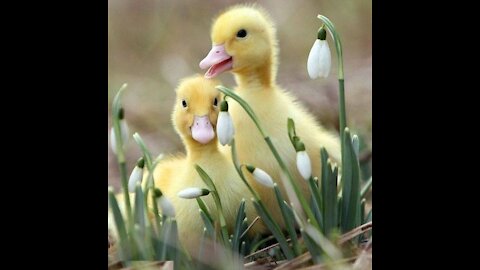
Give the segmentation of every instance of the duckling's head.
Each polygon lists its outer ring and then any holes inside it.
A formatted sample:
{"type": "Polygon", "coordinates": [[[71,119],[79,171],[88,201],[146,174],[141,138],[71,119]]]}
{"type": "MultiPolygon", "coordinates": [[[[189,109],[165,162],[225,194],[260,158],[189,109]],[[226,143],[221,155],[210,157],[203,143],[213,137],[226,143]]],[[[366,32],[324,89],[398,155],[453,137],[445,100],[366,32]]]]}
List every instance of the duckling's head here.
{"type": "Polygon", "coordinates": [[[176,100],[172,116],[172,121],[177,133],[181,136],[187,147],[192,146],[197,146],[217,143],[215,130],[219,111],[218,106],[220,103],[220,92],[214,87],[222,83],[217,80],[208,80],[199,74],[182,80],[176,90],[176,100]]]}
{"type": "Polygon", "coordinates": [[[205,78],[213,78],[226,71],[231,71],[236,74],[240,75],[259,74],[262,80],[269,82],[275,78],[276,67],[277,41],[275,35],[276,30],[272,21],[267,13],[262,9],[254,5],[247,6],[243,5],[239,5],[231,8],[222,13],[215,19],[211,29],[212,48],[208,54],[200,63],[200,68],[209,70],[205,74],[205,78]]]}

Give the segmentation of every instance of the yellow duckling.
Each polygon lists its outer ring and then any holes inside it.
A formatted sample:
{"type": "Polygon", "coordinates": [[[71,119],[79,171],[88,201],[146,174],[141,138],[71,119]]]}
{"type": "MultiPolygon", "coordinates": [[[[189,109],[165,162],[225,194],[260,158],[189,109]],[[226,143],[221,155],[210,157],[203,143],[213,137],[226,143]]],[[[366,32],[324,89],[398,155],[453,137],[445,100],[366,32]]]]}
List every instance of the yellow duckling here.
{"type": "MultiPolygon", "coordinates": [[[[289,93],[282,89],[276,84],[277,62],[278,49],[277,45],[276,30],[272,21],[266,12],[256,6],[236,5],[219,15],[214,22],[211,31],[212,49],[200,63],[200,68],[209,70],[205,73],[205,78],[213,78],[227,70],[234,74],[237,85],[235,92],[248,103],[257,115],[261,123],[293,175],[305,194],[309,194],[307,183],[298,172],[296,165],[296,154],[287,134],[287,118],[292,118],[295,122],[297,134],[304,143],[312,165],[312,175],[321,177],[320,147],[325,147],[332,159],[340,164],[341,159],[340,141],[337,135],[324,129],[316,120],[314,116],[289,93]]],[[[238,103],[231,101],[229,105],[236,133],[235,138],[240,162],[251,164],[264,170],[279,184],[285,194],[280,175],[281,170],[273,155],[252,121],[238,103]]],[[[280,211],[272,191],[258,184],[250,178],[250,182],[260,194],[277,221],[283,225],[280,211]]],[[[227,147],[221,149],[230,152],[227,147]]]]}
{"type": "MultiPolygon", "coordinates": [[[[155,184],[172,203],[175,209],[180,241],[185,248],[191,253],[198,249],[200,238],[204,228],[204,224],[200,216],[196,200],[180,198],[176,194],[185,189],[191,187],[207,188],[195,169],[196,163],[210,176],[218,191],[229,231],[231,232],[236,218],[236,213],[242,198],[246,199],[246,211],[247,217],[250,222],[255,218],[255,211],[249,199],[252,196],[246,186],[239,177],[234,167],[230,156],[219,151],[216,133],[216,125],[219,112],[220,98],[220,92],[214,87],[221,83],[215,80],[208,80],[199,75],[183,79],[176,91],[177,96],[172,116],[172,121],[176,131],[180,136],[186,148],[186,156],[167,158],[157,165],[154,171],[154,178],[155,184]]],[[[216,215],[216,209],[212,196],[209,195],[203,198],[212,215],[216,215]]],[[[252,231],[257,231],[262,227],[255,225],[252,231]]]]}

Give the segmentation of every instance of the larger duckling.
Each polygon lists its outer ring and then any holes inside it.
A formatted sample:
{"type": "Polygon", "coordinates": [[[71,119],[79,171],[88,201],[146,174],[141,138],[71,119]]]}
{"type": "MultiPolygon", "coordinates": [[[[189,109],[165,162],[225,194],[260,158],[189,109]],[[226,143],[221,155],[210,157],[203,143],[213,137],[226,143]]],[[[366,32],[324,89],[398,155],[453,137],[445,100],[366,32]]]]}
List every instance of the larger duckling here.
{"type": "MultiPolygon", "coordinates": [[[[312,162],[312,175],[321,177],[320,147],[325,147],[332,159],[340,164],[341,159],[340,141],[337,135],[327,130],[318,123],[313,115],[289,93],[279,87],[276,83],[278,49],[277,45],[276,30],[272,21],[264,10],[255,6],[248,6],[241,5],[232,7],[221,14],[214,21],[211,30],[212,49],[200,63],[200,68],[209,70],[203,75],[207,78],[214,78],[225,71],[233,72],[237,85],[235,92],[248,103],[257,115],[266,131],[304,193],[309,195],[307,182],[300,175],[296,167],[295,152],[287,134],[287,118],[292,118],[295,122],[297,134],[304,143],[312,162]]],[[[239,160],[243,163],[248,163],[261,168],[271,175],[285,193],[281,178],[281,169],[264,140],[247,114],[236,102],[232,101],[229,105],[236,132],[235,139],[238,150],[239,160]]],[[[277,221],[283,225],[278,205],[272,191],[249,179],[265,201],[277,221]]],[[[229,148],[222,148],[228,152],[229,148]]]]}
{"type": "MultiPolygon", "coordinates": [[[[233,230],[237,210],[242,199],[248,199],[252,196],[246,186],[239,177],[232,162],[229,154],[223,154],[219,149],[216,133],[216,125],[219,112],[220,92],[214,87],[221,83],[216,80],[208,80],[199,75],[183,79],[176,91],[176,100],[172,116],[172,121],[176,131],[180,136],[186,149],[186,156],[168,158],[161,162],[154,170],[154,179],[156,186],[160,188],[165,196],[171,201],[175,209],[180,241],[189,252],[195,252],[199,245],[200,237],[203,231],[204,224],[199,214],[196,200],[183,199],[176,195],[181,191],[190,187],[208,188],[195,169],[196,163],[210,176],[218,191],[229,231],[233,230]]],[[[255,211],[249,199],[246,204],[246,212],[248,220],[252,221],[255,217],[255,211]]],[[[216,209],[212,196],[208,194],[204,200],[214,216],[216,209]]],[[[250,234],[263,228],[256,224],[250,234]]]]}

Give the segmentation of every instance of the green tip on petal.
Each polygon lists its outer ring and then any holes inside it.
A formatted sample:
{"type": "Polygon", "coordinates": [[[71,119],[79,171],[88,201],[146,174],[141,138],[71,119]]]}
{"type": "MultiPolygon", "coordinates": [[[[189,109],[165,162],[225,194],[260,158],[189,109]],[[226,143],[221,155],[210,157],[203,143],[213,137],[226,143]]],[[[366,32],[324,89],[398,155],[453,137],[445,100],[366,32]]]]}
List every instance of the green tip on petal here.
{"type": "Polygon", "coordinates": [[[296,152],[305,151],[305,147],[304,143],[299,140],[295,142],[295,146],[296,152]]]}
{"type": "Polygon", "coordinates": [[[145,164],[144,159],[143,157],[140,157],[138,161],[137,162],[137,166],[142,169],[144,168],[144,162],[145,164]]]}
{"type": "Polygon", "coordinates": [[[255,169],[255,167],[251,165],[246,165],[247,170],[251,173],[253,173],[253,172],[255,169]]]}
{"type": "Polygon", "coordinates": [[[220,106],[220,111],[228,111],[228,102],[226,100],[222,100],[224,101],[221,101],[220,106]]]}
{"type": "Polygon", "coordinates": [[[158,198],[162,196],[163,195],[161,191],[159,190],[161,189],[155,188],[154,191],[154,196],[158,198]]]}
{"type": "Polygon", "coordinates": [[[206,189],[201,189],[202,193],[201,197],[202,196],[206,196],[206,195],[210,194],[210,190],[206,189]]]}
{"type": "Polygon", "coordinates": [[[124,119],[124,109],[122,108],[120,108],[118,113],[118,117],[120,120],[124,119]]]}
{"type": "Polygon", "coordinates": [[[326,31],[323,25],[318,31],[317,35],[317,39],[324,40],[326,39],[326,31]]]}

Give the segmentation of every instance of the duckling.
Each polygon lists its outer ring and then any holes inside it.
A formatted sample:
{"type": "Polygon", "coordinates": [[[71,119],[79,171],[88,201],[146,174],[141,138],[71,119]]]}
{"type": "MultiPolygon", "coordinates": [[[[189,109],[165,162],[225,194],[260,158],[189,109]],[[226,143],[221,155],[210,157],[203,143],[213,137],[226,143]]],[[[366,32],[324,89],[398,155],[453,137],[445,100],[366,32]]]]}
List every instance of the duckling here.
{"type": "MultiPolygon", "coordinates": [[[[237,84],[235,88],[236,93],[248,103],[257,115],[261,123],[286,164],[305,195],[309,195],[307,182],[301,176],[296,167],[295,152],[287,134],[287,118],[292,118],[295,122],[297,134],[304,143],[312,164],[312,175],[321,177],[320,147],[325,147],[332,160],[340,164],[341,158],[340,142],[338,136],[334,133],[325,129],[305,107],[290,93],[278,86],[276,82],[278,45],[275,26],[267,12],[255,5],[236,5],[222,13],[214,20],[211,31],[212,48],[208,54],[200,63],[200,68],[208,70],[204,76],[211,79],[226,71],[233,73],[237,84]]],[[[243,163],[249,163],[266,171],[279,185],[285,196],[285,189],[281,180],[281,170],[273,155],[252,121],[242,107],[235,102],[230,102],[229,105],[236,132],[235,138],[239,160],[243,163]]],[[[249,177],[249,181],[261,195],[277,222],[283,224],[278,206],[272,191],[258,184],[249,177]]],[[[222,151],[230,152],[229,147],[221,147],[222,151]]]]}
{"type": "MultiPolygon", "coordinates": [[[[160,162],[154,170],[154,177],[155,185],[161,189],[163,194],[171,201],[175,209],[180,241],[189,252],[194,252],[198,247],[204,224],[199,214],[196,200],[183,199],[177,196],[180,191],[189,187],[208,188],[198,174],[194,165],[197,164],[210,176],[218,191],[229,231],[233,230],[237,211],[242,198],[249,199],[249,191],[238,175],[229,154],[225,154],[220,151],[215,130],[219,112],[218,108],[221,96],[219,91],[214,87],[221,83],[216,80],[208,80],[199,75],[195,75],[181,81],[176,90],[176,100],[172,115],[173,126],[181,138],[186,149],[186,156],[168,158],[160,162]]],[[[248,201],[245,208],[248,221],[253,221],[256,215],[252,204],[248,201]]],[[[214,216],[217,211],[211,195],[204,197],[205,203],[214,216]]],[[[255,232],[260,232],[265,229],[260,225],[255,224],[252,228],[251,235],[255,232]]]]}

